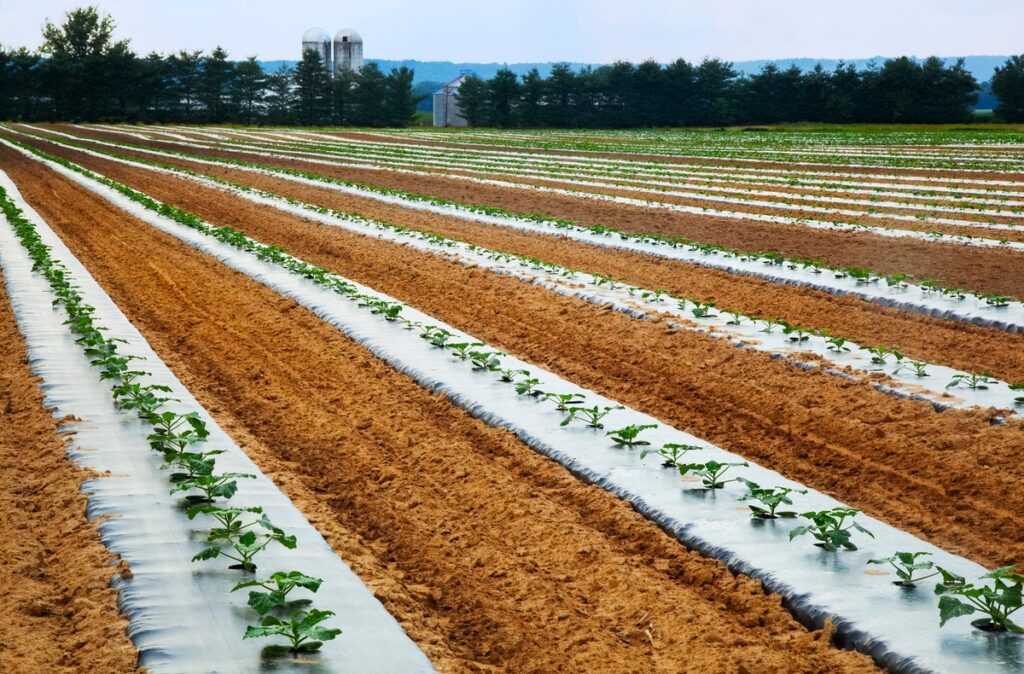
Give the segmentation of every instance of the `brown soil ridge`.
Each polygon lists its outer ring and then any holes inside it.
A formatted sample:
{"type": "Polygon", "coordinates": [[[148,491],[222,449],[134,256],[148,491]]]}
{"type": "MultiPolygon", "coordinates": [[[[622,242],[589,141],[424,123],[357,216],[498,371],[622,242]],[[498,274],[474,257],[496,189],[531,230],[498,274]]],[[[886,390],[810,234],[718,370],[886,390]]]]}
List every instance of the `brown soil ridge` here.
{"type": "Polygon", "coordinates": [[[560,466],[536,454],[506,431],[490,428],[439,396],[430,394],[292,302],[144,224],[34,162],[0,149],[0,164],[180,378],[227,429],[242,429],[245,448],[318,527],[337,522],[332,544],[342,535],[371,555],[352,564],[441,671],[706,671],[710,672],[771,671],[846,672],[874,670],[868,657],[833,649],[815,633],[806,632],[757,582],[730,574],[722,564],[690,552],[624,503],[596,486],[583,484],[560,466]]]}
{"type": "MultiPolygon", "coordinates": [[[[805,227],[672,212],[656,209],[511,188],[465,183],[436,176],[415,176],[391,172],[353,169],[237,152],[193,149],[182,143],[150,142],[148,146],[225,159],[244,160],[267,166],[297,169],[335,178],[438,197],[461,203],[497,207],[515,212],[532,213],[573,220],[585,226],[603,225],[629,232],[677,236],[746,251],[779,252],[789,257],[821,260],[831,266],[868,268],[883,274],[909,273],[920,279],[933,279],[945,285],[978,291],[1024,297],[1023,255],[1007,250],[973,247],[949,243],[887,238],[860,232],[836,232],[805,227]]],[[[112,134],[90,130],[96,137],[110,138],[112,134]]]]}
{"type": "MultiPolygon", "coordinates": [[[[397,225],[430,231],[490,248],[556,263],[570,268],[601,273],[648,289],[661,289],[742,313],[780,318],[792,324],[821,329],[870,345],[880,344],[900,348],[910,358],[943,364],[969,372],[986,371],[1008,382],[1024,381],[1024,339],[1019,335],[956,321],[938,319],[870,303],[853,296],[842,296],[672,261],[638,253],[593,246],[567,239],[475,223],[453,217],[417,211],[403,207],[245,171],[204,165],[184,159],[166,158],[161,162],[248,185],[278,194],[397,225]]],[[[80,162],[88,162],[90,156],[47,144],[45,149],[80,162]]],[[[152,160],[143,153],[124,151],[125,155],[152,160]]],[[[112,162],[103,167],[117,167],[112,162]]]]}
{"type": "Polygon", "coordinates": [[[128,621],[118,610],[116,592],[109,583],[116,572],[130,574],[126,564],[115,567],[115,558],[102,544],[95,524],[86,518],[86,495],[81,491],[82,481],[96,476],[76,466],[65,453],[66,439],[44,401],[39,379],[32,374],[24,341],[17,328],[6,294],[0,289],[0,407],[4,413],[0,429],[0,592],[5,610],[0,611],[0,671],[24,674],[85,674],[95,672],[142,672],[137,666],[138,652],[127,636],[128,621]]]}
{"type": "MultiPolygon", "coordinates": [[[[873,167],[860,167],[841,164],[808,164],[677,155],[663,155],[640,153],[624,153],[496,145],[476,143],[459,143],[395,137],[383,134],[352,132],[324,132],[330,135],[379,142],[404,143],[443,148],[487,150],[505,152],[567,155],[580,158],[590,157],[652,162],[694,164],[727,167],[758,168],[789,171],[793,170],[824,173],[835,172],[870,175],[879,173],[913,177],[935,177],[953,179],[959,175],[965,179],[1024,181],[1024,173],[968,172],[942,171],[914,168],[877,166],[873,167]]],[[[795,162],[803,161],[797,158],[795,162]]]]}
{"type": "Polygon", "coordinates": [[[186,180],[87,157],[75,158],[158,199],[177,205],[217,225],[228,225],[396,297],[503,350],[706,439],[958,553],[989,565],[1013,563],[1024,557],[1024,537],[1017,515],[1024,503],[1024,484],[1013,462],[1024,443],[1024,422],[993,426],[987,413],[950,410],[938,415],[928,403],[907,401],[875,391],[868,380],[857,384],[818,372],[808,373],[760,352],[744,350],[692,332],[667,330],[662,324],[638,320],[506,277],[452,263],[432,255],[304,220],[186,180]],[[1002,471],[987,470],[983,466],[1004,466],[1002,471]]]}

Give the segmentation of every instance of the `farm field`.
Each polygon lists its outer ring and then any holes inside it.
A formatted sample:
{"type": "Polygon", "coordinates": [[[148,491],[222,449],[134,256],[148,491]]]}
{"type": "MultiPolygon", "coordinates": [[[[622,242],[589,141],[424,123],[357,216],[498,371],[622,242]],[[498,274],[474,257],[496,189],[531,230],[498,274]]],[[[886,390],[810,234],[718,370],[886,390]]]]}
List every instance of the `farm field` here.
{"type": "MultiPolygon", "coordinates": [[[[118,554],[121,598],[133,593],[133,538],[89,523],[97,514],[132,515],[109,489],[98,488],[88,519],[75,476],[93,464],[60,460],[65,434],[46,408],[90,421],[52,390],[34,353],[45,347],[32,323],[77,307],[48,277],[62,303],[29,310],[22,287],[58,256],[92,296],[124,314],[126,350],[138,343],[208,423],[239,465],[238,491],[265,494],[299,539],[257,522],[271,560],[229,575],[203,571],[225,560],[189,560],[204,549],[200,518],[175,525],[187,533],[167,563],[243,625],[259,623],[232,585],[286,563],[324,582],[311,598],[336,613],[325,618],[323,666],[356,665],[368,671],[555,671],[718,672],[1015,671],[1024,665],[1024,643],[1016,633],[972,629],[967,609],[941,617],[933,577],[903,589],[893,566],[866,562],[912,551],[973,583],[987,570],[1024,561],[1024,302],[1024,131],[941,129],[565,132],[292,129],[6,123],[0,126],[0,166],[7,188],[2,226],[19,233],[2,242],[5,401],[18,427],[0,437],[0,450],[17,472],[52,474],[46,501],[5,482],[3,497],[34,504],[11,528],[43,534],[58,524],[75,541],[12,549],[11,579],[29,575],[36,556],[55,566],[19,589],[17,609],[0,617],[0,636],[35,627],[66,635],[52,597],[91,606],[81,640],[102,643],[59,665],[66,671],[128,670],[134,661],[152,671],[174,671],[160,656],[174,637],[118,638],[141,621],[164,621],[180,637],[168,606],[144,591],[128,607],[101,581],[118,554]],[[828,518],[763,516],[775,509],[843,517],[835,538],[807,528],[828,518]],[[38,446],[39,463],[27,463],[13,447],[38,446]],[[15,259],[20,239],[34,264],[15,259]],[[33,225],[47,245],[28,246],[33,225]],[[394,660],[372,660],[393,643],[394,660]],[[371,616],[366,637],[355,614],[371,616]]],[[[239,671],[254,670],[263,643],[246,638],[239,671]]],[[[174,520],[177,507],[163,486],[153,517],[174,520]]],[[[142,442],[135,462],[158,471],[162,461],[142,442]]],[[[139,583],[159,583],[159,567],[140,563],[139,583]]]]}

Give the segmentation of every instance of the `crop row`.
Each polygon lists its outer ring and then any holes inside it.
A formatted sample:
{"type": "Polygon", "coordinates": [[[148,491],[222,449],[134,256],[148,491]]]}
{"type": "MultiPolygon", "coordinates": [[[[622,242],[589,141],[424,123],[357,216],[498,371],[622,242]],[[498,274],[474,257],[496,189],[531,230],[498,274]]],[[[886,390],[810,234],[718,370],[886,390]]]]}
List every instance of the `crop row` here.
{"type": "MultiPolygon", "coordinates": [[[[589,287],[618,297],[618,307],[630,315],[637,316],[631,306],[687,317],[698,324],[723,326],[757,325],[763,334],[783,333],[792,347],[813,348],[816,353],[841,364],[854,346],[867,356],[853,363],[864,362],[875,370],[892,364],[894,376],[904,372],[913,373],[915,384],[921,384],[928,375],[928,362],[906,358],[899,347],[857,345],[851,339],[835,335],[826,330],[790,324],[783,320],[766,316],[752,316],[691,298],[675,296],[666,291],[647,289],[630,285],[599,273],[568,268],[538,259],[487,248],[448,238],[433,232],[399,226],[299,201],[228,180],[153,161],[122,157],[114,153],[94,152],[98,156],[105,156],[127,164],[165,172],[212,186],[226,188],[243,197],[290,212],[295,211],[308,217],[328,217],[327,223],[337,225],[344,223],[359,234],[374,232],[392,235],[396,241],[410,239],[420,242],[420,249],[447,256],[460,253],[458,260],[464,264],[478,264],[492,270],[522,274],[522,270],[529,270],[528,279],[547,278],[550,287],[559,286],[567,293],[600,303],[608,301],[601,296],[571,291],[568,281],[582,281],[589,287]]],[[[1005,387],[986,372],[965,373],[952,371],[946,389],[961,386],[973,391],[986,390],[993,386],[1005,387]]],[[[761,341],[751,347],[772,351],[774,347],[761,341]]],[[[1011,391],[1024,391],[1024,381],[1007,387],[1011,391]]],[[[1024,406],[1024,395],[1014,401],[1024,406]]]]}
{"type": "MultiPolygon", "coordinates": [[[[925,232],[884,225],[871,224],[843,218],[854,216],[869,219],[878,218],[916,223],[929,223],[958,227],[973,227],[998,231],[1015,229],[1011,224],[989,223],[919,215],[895,214],[877,214],[870,211],[854,211],[773,201],[707,196],[697,192],[674,192],[651,188],[627,187],[589,181],[562,179],[558,182],[572,184],[574,188],[544,186],[510,180],[446,173],[445,178],[516,189],[523,189],[671,211],[682,213],[761,221],[814,228],[862,231],[888,236],[959,243],[964,245],[1020,247],[1024,244],[1011,243],[1008,239],[980,238],[966,233],[947,233],[930,230],[925,232]],[[775,214],[668,202],[650,198],[634,198],[576,188],[592,187],[679,197],[698,202],[706,201],[719,204],[739,204],[746,207],[809,212],[844,217],[828,219],[813,219],[775,214]]],[[[217,149],[294,159],[298,156],[315,163],[329,163],[337,166],[397,172],[423,177],[435,173],[389,165],[345,164],[338,161],[329,162],[322,159],[323,151],[276,150],[254,145],[237,144],[221,146],[192,141],[186,144],[193,148],[217,149]]]]}
{"type": "MultiPolygon", "coordinates": [[[[870,198],[860,198],[757,189],[738,183],[715,186],[720,173],[700,176],[700,183],[691,175],[666,180],[668,171],[642,171],[635,168],[603,169],[577,163],[528,162],[505,158],[463,158],[454,153],[435,151],[426,153],[391,147],[387,143],[371,146],[310,140],[292,137],[286,141],[273,139],[269,134],[244,133],[245,136],[266,149],[312,150],[318,153],[371,162],[381,165],[426,168],[455,169],[483,174],[507,174],[519,177],[535,177],[609,189],[629,189],[724,203],[746,204],[794,210],[801,209],[869,217],[889,217],[889,213],[878,209],[926,211],[920,217],[892,215],[897,219],[966,226],[981,226],[997,222],[941,220],[941,213],[963,213],[999,217],[1024,215],[1024,201],[1004,201],[1002,209],[993,208],[993,204],[979,200],[952,200],[953,205],[920,202],[920,193],[908,201],[906,193],[886,192],[879,188],[866,192],[870,198]],[[858,206],[867,210],[861,212],[819,208],[814,203],[858,206]],[[611,180],[615,182],[587,182],[595,179],[611,180]],[[687,189],[685,193],[662,188],[687,189]],[[766,196],[770,201],[759,201],[766,196]]],[[[926,198],[935,201],[935,194],[926,198]]]]}
{"type": "MultiPolygon", "coordinates": [[[[437,197],[339,179],[312,172],[282,167],[270,167],[238,159],[210,159],[196,154],[170,150],[157,150],[131,143],[113,143],[105,141],[90,141],[90,143],[138,151],[159,156],[171,156],[213,165],[227,166],[346,189],[365,196],[378,196],[397,200],[409,205],[419,204],[444,208],[446,213],[478,215],[549,228],[554,231],[587,233],[601,240],[616,239],[634,244],[687,251],[700,257],[689,260],[703,265],[702,258],[719,258],[763,263],[767,267],[783,267],[789,270],[805,270],[816,275],[829,273],[838,279],[853,279],[857,287],[870,288],[884,281],[887,287],[903,292],[912,289],[911,283],[915,281],[922,296],[937,295],[958,303],[972,299],[984,306],[1001,308],[1013,305],[1024,306],[1009,296],[989,293],[972,292],[966,289],[949,287],[929,279],[916,279],[908,274],[883,275],[865,268],[827,266],[822,261],[789,257],[776,253],[759,253],[699,242],[685,237],[628,232],[601,225],[585,226],[575,221],[536,214],[512,212],[498,207],[471,205],[437,197]]],[[[80,137],[68,136],[76,142],[62,143],[76,148],[96,151],[94,147],[82,143],[80,137]]]]}
{"type": "MultiPolygon", "coordinates": [[[[169,471],[170,493],[184,495],[189,520],[204,516],[211,521],[205,548],[193,557],[193,562],[223,557],[235,563],[231,567],[250,575],[256,571],[255,557],[272,544],[294,549],[297,539],[272,523],[259,506],[233,507],[228,503],[239,489],[239,481],[256,477],[245,473],[216,473],[217,456],[224,451],[204,447],[210,432],[198,413],[171,409],[170,387],[149,382],[150,373],[140,369],[142,357],[121,354],[118,346],[126,341],[105,336],[106,329],[94,319],[95,309],[84,301],[73,278],[65,266],[54,258],[30,221],[0,187],[0,208],[33,262],[33,270],[45,277],[56,299],[53,304],[62,308],[68,320],[64,322],[101,380],[108,382],[116,409],[136,415],[150,426],[149,444],[163,459],[162,469],[169,471]]],[[[333,639],[342,631],[322,626],[334,613],[314,608],[307,600],[304,608],[294,609],[293,590],[302,589],[315,593],[324,581],[298,571],[277,571],[263,578],[238,581],[231,591],[250,589],[248,603],[259,617],[258,624],[248,626],[243,638],[284,637],[289,646],[272,646],[270,652],[310,652],[318,650],[324,641],[333,639]]]]}
{"type": "MultiPolygon", "coordinates": [[[[524,368],[504,366],[503,354],[444,327],[403,318],[404,304],[360,291],[356,285],[320,267],[291,256],[279,247],[263,244],[229,227],[215,227],[180,209],[159,202],[135,190],[65,160],[43,157],[90,180],[118,192],[144,208],[183,226],[253,255],[256,259],[275,265],[354,302],[356,306],[386,321],[402,324],[406,329],[418,331],[419,336],[433,347],[450,352],[455,362],[480,373],[489,373],[508,385],[513,395],[531,397],[549,404],[563,416],[560,426],[565,427],[578,423],[595,430],[604,430],[606,418],[622,406],[598,403],[589,404],[584,393],[546,390],[545,384],[524,368]]],[[[954,573],[942,568],[943,582],[937,585],[941,624],[956,616],[982,612],[985,617],[974,623],[979,629],[1020,631],[1009,617],[1016,609],[1013,602],[1020,597],[1022,578],[1007,567],[984,576],[992,585],[973,585],[954,573]]],[[[854,520],[858,510],[842,507],[819,511],[807,511],[799,515],[808,522],[790,531],[790,540],[809,533],[824,551],[856,550],[852,532],[872,535],[854,520]]],[[[741,477],[725,477],[728,472],[749,465],[745,462],[688,461],[688,453],[704,449],[700,446],[666,443],[654,451],[643,451],[641,458],[656,453],[662,460],[662,465],[675,470],[684,478],[694,476],[706,490],[719,490],[741,477]]],[[[740,497],[760,503],[750,509],[753,518],[776,519],[790,517],[790,511],[777,511],[780,504],[792,504],[792,488],[764,487],[746,480],[747,492],[740,497]]],[[[658,426],[631,424],[604,432],[612,445],[627,448],[646,447],[649,443],[640,436],[658,426]]],[[[922,556],[917,553],[895,553],[893,560],[909,554],[915,560],[922,556]]],[[[923,569],[929,562],[919,562],[923,569]]]]}

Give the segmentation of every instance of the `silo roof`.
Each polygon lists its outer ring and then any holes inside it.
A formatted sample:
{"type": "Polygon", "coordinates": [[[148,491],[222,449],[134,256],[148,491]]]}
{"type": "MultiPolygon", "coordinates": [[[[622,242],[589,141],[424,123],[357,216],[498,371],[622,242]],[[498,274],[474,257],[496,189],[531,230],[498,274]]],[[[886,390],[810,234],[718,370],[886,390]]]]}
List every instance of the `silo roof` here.
{"type": "Polygon", "coordinates": [[[335,41],[338,42],[342,41],[342,38],[347,38],[347,42],[362,42],[362,39],[358,32],[349,28],[340,29],[335,36],[335,41]]]}

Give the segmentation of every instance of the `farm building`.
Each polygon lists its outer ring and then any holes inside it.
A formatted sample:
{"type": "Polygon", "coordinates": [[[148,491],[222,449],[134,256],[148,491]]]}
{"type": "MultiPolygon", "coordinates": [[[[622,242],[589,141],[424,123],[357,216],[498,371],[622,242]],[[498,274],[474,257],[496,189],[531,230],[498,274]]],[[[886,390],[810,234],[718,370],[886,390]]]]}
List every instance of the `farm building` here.
{"type": "Polygon", "coordinates": [[[344,70],[357,71],[363,67],[363,42],[361,37],[355,30],[345,28],[339,31],[334,38],[334,72],[338,73],[344,70]]]}
{"type": "Polygon", "coordinates": [[[456,94],[467,76],[463,74],[445,85],[433,94],[433,126],[438,127],[467,127],[467,121],[463,116],[457,101],[456,94]]]}
{"type": "Polygon", "coordinates": [[[324,30],[320,28],[311,28],[304,33],[302,39],[302,54],[310,50],[314,50],[320,56],[322,61],[330,72],[331,64],[331,49],[332,45],[330,35],[324,30]]]}

